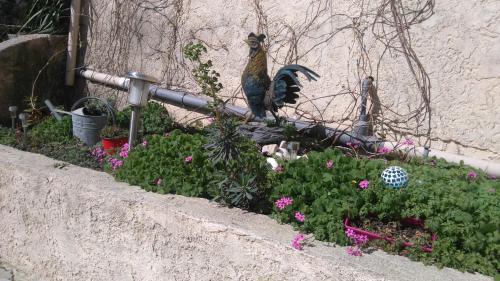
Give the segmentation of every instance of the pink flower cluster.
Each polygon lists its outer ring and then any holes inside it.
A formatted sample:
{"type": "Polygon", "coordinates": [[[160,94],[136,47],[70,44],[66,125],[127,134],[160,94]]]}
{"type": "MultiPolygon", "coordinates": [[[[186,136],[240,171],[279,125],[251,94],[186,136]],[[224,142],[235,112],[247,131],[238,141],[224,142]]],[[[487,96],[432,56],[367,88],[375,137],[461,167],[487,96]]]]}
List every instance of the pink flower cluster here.
{"type": "Polygon", "coordinates": [[[302,234],[297,234],[291,242],[293,248],[297,250],[302,250],[303,246],[303,243],[305,239],[305,236],[302,234]]]}
{"type": "Polygon", "coordinates": [[[333,160],[328,160],[326,163],[326,168],[331,169],[334,167],[333,160]]]}
{"type": "Polygon", "coordinates": [[[119,155],[123,158],[128,158],[129,154],[128,156],[129,150],[130,148],[128,143],[125,143],[121,148],[119,155]]]}
{"type": "Polygon", "coordinates": [[[193,159],[193,156],[190,155],[190,156],[185,157],[184,162],[187,163],[191,163],[193,159]]]}
{"type": "Polygon", "coordinates": [[[355,141],[353,142],[347,142],[346,145],[354,149],[358,148],[360,144],[360,143],[355,141]]]}
{"type": "Polygon", "coordinates": [[[298,211],[297,210],[294,215],[297,221],[302,222],[306,221],[305,220],[305,215],[302,213],[298,211]]]}
{"type": "Polygon", "coordinates": [[[345,232],[348,237],[355,243],[355,246],[346,247],[348,248],[346,250],[349,255],[356,256],[361,256],[362,254],[360,247],[362,245],[368,242],[369,238],[365,235],[356,234],[352,229],[347,229],[345,232]]]}
{"type": "Polygon", "coordinates": [[[377,151],[378,154],[386,154],[391,152],[391,149],[387,147],[379,147],[377,151]]]}
{"type": "Polygon", "coordinates": [[[158,186],[161,185],[162,181],[162,179],[160,178],[158,178],[154,180],[153,183],[158,186]]]}
{"type": "Polygon", "coordinates": [[[348,246],[346,250],[349,255],[354,256],[362,256],[362,253],[359,247],[357,246],[348,246]]]}
{"type": "Polygon", "coordinates": [[[274,169],[275,172],[278,173],[282,173],[284,172],[284,168],[280,165],[275,168],[274,169]]]}
{"type": "Polygon", "coordinates": [[[91,155],[95,158],[98,163],[102,165],[106,157],[106,153],[104,149],[101,147],[96,147],[91,151],[91,155]]]}
{"type": "Polygon", "coordinates": [[[470,179],[476,179],[478,177],[477,173],[473,172],[475,171],[470,171],[469,173],[468,171],[467,178],[470,179]]]}
{"type": "Polygon", "coordinates": [[[362,245],[368,242],[368,237],[365,235],[360,235],[355,233],[354,230],[350,229],[347,229],[345,232],[347,237],[348,237],[357,245],[362,245]]]}
{"type": "Polygon", "coordinates": [[[123,165],[123,161],[115,158],[110,158],[109,161],[113,170],[115,170],[123,165]]]}
{"type": "Polygon", "coordinates": [[[405,139],[405,140],[400,142],[399,144],[402,145],[411,146],[415,145],[414,141],[410,139],[405,139]]]}
{"type": "Polygon", "coordinates": [[[369,186],[369,181],[365,179],[366,180],[362,180],[359,184],[359,188],[362,189],[367,189],[369,186]]]}
{"type": "Polygon", "coordinates": [[[293,199],[289,197],[283,197],[275,201],[275,205],[279,210],[283,210],[286,206],[291,205],[293,203],[293,199]]]}

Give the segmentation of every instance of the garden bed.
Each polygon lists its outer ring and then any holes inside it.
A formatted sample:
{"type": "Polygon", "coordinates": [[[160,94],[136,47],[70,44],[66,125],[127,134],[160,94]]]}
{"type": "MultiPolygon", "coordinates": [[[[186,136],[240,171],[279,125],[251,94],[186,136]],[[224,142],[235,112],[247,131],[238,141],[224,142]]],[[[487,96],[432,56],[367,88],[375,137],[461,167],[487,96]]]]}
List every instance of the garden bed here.
{"type": "MultiPolygon", "coordinates": [[[[228,134],[233,146],[238,152],[233,158],[213,162],[214,148],[224,147],[226,139],[221,139],[218,127],[213,126],[195,131],[183,130],[173,130],[172,121],[154,117],[161,109],[155,105],[145,117],[145,133],[142,144],[129,151],[125,146],[113,155],[108,155],[99,147],[87,148],[72,139],[70,126],[67,120],[58,124],[51,118],[35,126],[30,133],[30,145],[20,144],[20,138],[5,129],[1,131],[0,139],[2,143],[49,155],[65,161],[109,172],[118,180],[141,186],[145,190],[165,194],[169,193],[211,199],[225,205],[234,206],[273,216],[280,222],[292,224],[300,234],[292,240],[292,246],[302,250],[307,240],[303,234],[314,234],[315,239],[346,245],[354,244],[346,234],[346,227],[364,228],[368,225],[364,222],[374,214],[378,214],[372,221],[385,222],[371,224],[372,230],[388,241],[399,235],[402,241],[413,240],[417,233],[388,228],[407,216],[425,220],[425,229],[421,229],[425,235],[435,234],[439,238],[422,251],[420,247],[401,248],[397,247],[387,247],[374,243],[374,247],[431,264],[495,276],[499,269],[498,250],[498,231],[500,224],[499,196],[496,191],[500,183],[482,172],[467,166],[451,164],[439,159],[425,159],[416,158],[405,161],[396,160],[398,155],[378,155],[367,157],[351,148],[347,150],[331,149],[310,152],[307,159],[280,163],[280,168],[274,171],[266,168],[265,158],[261,156],[259,147],[250,141],[233,134],[228,134]],[[390,166],[400,166],[407,170],[410,176],[410,181],[407,187],[398,190],[386,187],[380,178],[381,171],[390,166]],[[344,224],[345,217],[351,218],[355,225],[344,224]],[[393,231],[382,236],[380,231],[393,231]]],[[[235,128],[232,121],[223,123],[229,133],[235,128]]],[[[126,113],[118,114],[118,123],[126,123],[126,113]]]]}
{"type": "Polygon", "coordinates": [[[165,278],[184,280],[271,280],[398,281],[415,280],[415,276],[428,281],[492,281],[489,277],[476,274],[463,273],[450,269],[438,269],[379,251],[366,255],[360,259],[348,256],[343,247],[335,247],[328,243],[314,242],[314,247],[304,247],[304,253],[292,250],[290,240],[296,232],[289,225],[280,225],[267,216],[259,215],[235,208],[225,208],[209,200],[172,195],[163,195],[143,191],[139,187],[117,182],[108,174],[72,165],[60,166],[61,162],[39,155],[0,145],[0,260],[7,261],[25,273],[28,280],[161,280],[165,278]]]}

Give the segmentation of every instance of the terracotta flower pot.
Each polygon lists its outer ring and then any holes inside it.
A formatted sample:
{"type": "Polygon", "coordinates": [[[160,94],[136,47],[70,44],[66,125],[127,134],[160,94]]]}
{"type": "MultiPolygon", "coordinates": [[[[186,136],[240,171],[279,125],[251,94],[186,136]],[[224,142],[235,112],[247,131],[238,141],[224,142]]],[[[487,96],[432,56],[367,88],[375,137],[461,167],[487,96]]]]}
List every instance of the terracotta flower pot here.
{"type": "MultiPolygon", "coordinates": [[[[385,237],[377,233],[372,232],[351,226],[348,217],[344,221],[344,228],[352,230],[355,234],[362,235],[366,235],[369,240],[376,240],[378,239],[387,241],[394,244],[395,240],[389,237],[385,237]]],[[[422,227],[424,226],[424,221],[414,218],[404,218],[401,222],[405,224],[410,225],[422,227]]],[[[432,252],[432,247],[422,246],[421,249],[425,252],[432,252]]],[[[414,247],[413,243],[409,242],[403,242],[402,245],[406,247],[414,247]]],[[[437,235],[433,234],[431,238],[432,242],[433,241],[437,240],[437,235]]]]}
{"type": "Polygon", "coordinates": [[[121,138],[113,138],[115,139],[103,138],[102,140],[102,144],[103,148],[106,152],[108,155],[112,155],[115,150],[118,149],[128,142],[128,138],[127,137],[123,137],[121,138]]]}

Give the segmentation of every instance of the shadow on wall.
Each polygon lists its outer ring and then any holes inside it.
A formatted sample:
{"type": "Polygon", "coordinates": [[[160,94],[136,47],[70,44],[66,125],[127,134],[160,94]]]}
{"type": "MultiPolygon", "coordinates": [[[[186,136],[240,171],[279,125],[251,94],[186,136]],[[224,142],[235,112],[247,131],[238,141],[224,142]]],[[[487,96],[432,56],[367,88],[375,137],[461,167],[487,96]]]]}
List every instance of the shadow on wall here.
{"type": "Polygon", "coordinates": [[[33,93],[36,98],[38,107],[43,104],[43,100],[49,98],[56,104],[65,104],[65,92],[68,92],[64,85],[66,51],[66,36],[58,36],[42,34],[36,34],[22,36],[0,43],[0,123],[5,124],[9,124],[10,117],[8,110],[8,106],[13,105],[17,105],[21,111],[27,108],[27,104],[26,99],[30,97],[33,93]]]}

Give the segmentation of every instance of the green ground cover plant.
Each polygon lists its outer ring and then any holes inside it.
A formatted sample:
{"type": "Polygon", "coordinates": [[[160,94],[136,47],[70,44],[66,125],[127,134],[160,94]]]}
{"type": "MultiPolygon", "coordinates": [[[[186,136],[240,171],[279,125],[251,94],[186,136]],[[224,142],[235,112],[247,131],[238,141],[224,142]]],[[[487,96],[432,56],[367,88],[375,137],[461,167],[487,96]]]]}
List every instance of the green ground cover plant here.
{"type": "Polygon", "coordinates": [[[403,252],[411,258],[436,265],[452,267],[462,270],[492,275],[496,274],[499,268],[500,240],[500,214],[498,188],[499,182],[488,178],[486,174],[467,166],[450,164],[443,160],[414,158],[407,163],[380,159],[358,159],[345,156],[339,149],[328,149],[323,152],[311,152],[307,160],[300,160],[284,163],[279,172],[272,175],[271,183],[273,190],[270,200],[275,202],[285,197],[293,199],[293,203],[283,209],[276,207],[273,214],[279,221],[293,224],[299,230],[313,234],[316,239],[346,245],[352,244],[352,240],[347,236],[343,223],[345,218],[360,220],[374,216],[377,220],[387,223],[397,223],[404,218],[415,217],[425,221],[425,228],[436,234],[438,239],[432,244],[433,250],[430,254],[422,251],[418,247],[408,248],[392,248],[397,254],[403,252]],[[410,175],[410,181],[407,188],[397,189],[386,188],[379,176],[386,167],[394,165],[402,166],[410,175]],[[297,211],[306,216],[302,223],[295,216],[297,211]],[[368,183],[364,189],[362,182],[368,183]]]}

